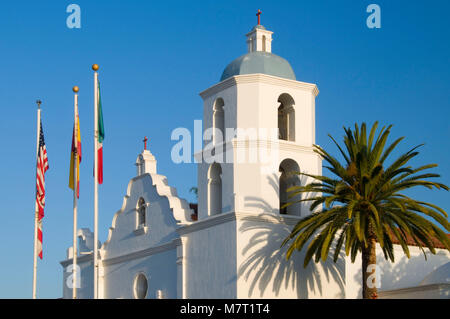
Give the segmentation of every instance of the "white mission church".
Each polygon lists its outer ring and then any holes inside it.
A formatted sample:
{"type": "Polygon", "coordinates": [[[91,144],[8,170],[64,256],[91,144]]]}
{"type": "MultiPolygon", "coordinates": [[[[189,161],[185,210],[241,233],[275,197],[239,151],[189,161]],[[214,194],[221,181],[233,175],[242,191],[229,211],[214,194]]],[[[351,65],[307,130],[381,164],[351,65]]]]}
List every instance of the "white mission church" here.
{"type": "MultiPolygon", "coordinates": [[[[137,175],[129,181],[122,206],[114,216],[107,240],[99,246],[99,298],[361,298],[361,262],[359,257],[353,265],[345,255],[338,262],[312,263],[303,269],[304,252],[298,252],[287,262],[281,243],[299,219],[309,213],[307,205],[295,206],[280,210],[280,205],[286,201],[285,190],[291,185],[306,182],[290,176],[289,172],[299,170],[313,174],[322,174],[322,162],[311,146],[315,143],[315,99],[319,92],[315,84],[298,81],[289,63],[284,59],[272,53],[272,33],[259,24],[247,34],[248,52],[230,63],[225,69],[219,82],[199,94],[204,101],[203,122],[205,127],[223,128],[279,128],[279,136],[274,138],[258,136],[251,144],[259,151],[277,148],[277,159],[271,164],[237,160],[238,152],[249,148],[249,144],[235,139],[215,145],[216,152],[224,154],[233,161],[209,164],[204,161],[198,164],[198,208],[177,196],[177,192],[158,171],[156,158],[147,149],[137,156],[137,175]]],[[[381,272],[379,298],[450,298],[450,253],[444,249],[440,249],[426,261],[418,247],[411,246],[411,259],[406,259],[399,245],[395,245],[396,263],[386,262],[380,249],[377,257],[381,272]]],[[[93,235],[89,229],[79,229],[79,264],[81,271],[81,286],[78,290],[78,298],[93,298],[93,235]]],[[[72,298],[72,290],[68,284],[71,280],[72,251],[69,247],[66,260],[61,262],[63,269],[63,298],[72,298]]]]}

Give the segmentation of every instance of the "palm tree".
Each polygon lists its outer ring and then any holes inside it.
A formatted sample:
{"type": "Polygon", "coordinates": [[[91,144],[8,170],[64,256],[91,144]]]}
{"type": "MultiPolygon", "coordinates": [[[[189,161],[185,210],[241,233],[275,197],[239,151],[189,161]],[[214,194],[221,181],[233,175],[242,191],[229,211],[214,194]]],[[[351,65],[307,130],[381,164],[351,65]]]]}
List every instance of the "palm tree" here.
{"type": "Polygon", "coordinates": [[[298,222],[282,245],[290,244],[286,254],[288,260],[295,250],[301,250],[308,241],[304,262],[305,268],[313,257],[316,263],[327,259],[334,241],[333,261],[336,262],[343,248],[353,263],[360,251],[362,258],[362,276],[363,298],[377,298],[377,289],[371,280],[376,272],[368,273],[368,266],[376,263],[376,242],[380,246],[385,258],[394,262],[393,242],[398,242],[409,259],[410,255],[407,240],[413,241],[423,251],[426,260],[425,247],[435,254],[433,240],[440,242],[450,251],[450,241],[445,232],[434,223],[440,224],[446,231],[450,229],[447,214],[444,210],[435,205],[413,199],[401,193],[405,190],[419,186],[449,190],[446,185],[430,181],[430,178],[441,177],[437,174],[422,172],[438,165],[430,164],[415,168],[406,165],[410,160],[419,154],[417,150],[421,145],[415,147],[387,164],[388,157],[403,138],[398,138],[385,149],[385,145],[392,126],[382,128],[374,142],[378,122],[372,126],[368,137],[366,133],[366,123],[362,124],[360,130],[356,123],[354,131],[345,127],[344,149],[329,135],[338,148],[345,162],[342,164],[322,148],[314,144],[314,149],[326,162],[326,167],[335,177],[329,177],[298,173],[315,179],[310,183],[304,186],[291,187],[288,191],[291,198],[302,193],[306,194],[305,198],[295,202],[310,202],[311,214],[298,222]]]}

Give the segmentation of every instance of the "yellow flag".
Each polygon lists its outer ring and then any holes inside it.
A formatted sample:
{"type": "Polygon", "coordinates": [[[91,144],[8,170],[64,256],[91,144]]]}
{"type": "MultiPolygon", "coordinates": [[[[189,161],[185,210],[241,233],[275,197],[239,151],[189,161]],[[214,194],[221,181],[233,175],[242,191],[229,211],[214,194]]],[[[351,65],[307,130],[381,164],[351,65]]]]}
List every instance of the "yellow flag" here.
{"type": "Polygon", "coordinates": [[[81,143],[81,134],[80,132],[79,117],[77,113],[77,128],[76,133],[77,131],[76,143],[75,140],[75,124],[74,127],[72,139],[71,155],[70,166],[69,187],[73,190],[74,190],[74,175],[73,177],[74,169],[75,155],[78,155],[77,168],[77,175],[76,179],[77,187],[77,198],[79,198],[79,175],[80,169],[79,171],[80,163],[82,158],[81,143]]]}

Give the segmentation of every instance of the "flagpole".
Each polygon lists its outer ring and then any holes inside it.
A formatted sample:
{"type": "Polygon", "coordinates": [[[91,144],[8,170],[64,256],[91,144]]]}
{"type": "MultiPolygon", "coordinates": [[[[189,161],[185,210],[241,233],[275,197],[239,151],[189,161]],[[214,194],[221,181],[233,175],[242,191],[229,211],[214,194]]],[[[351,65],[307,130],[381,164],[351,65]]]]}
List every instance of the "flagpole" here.
{"type": "Polygon", "coordinates": [[[74,138],[74,155],[73,163],[74,161],[73,170],[73,186],[74,184],[73,193],[73,271],[72,275],[73,279],[72,295],[73,299],[77,298],[77,272],[77,204],[78,182],[78,94],[79,88],[76,86],[73,87],[74,97],[74,138]]]}
{"type": "MultiPolygon", "coordinates": [[[[34,248],[33,271],[33,276],[32,297],[34,299],[36,299],[36,290],[37,268],[37,243],[38,221],[38,217],[37,194],[37,187],[35,191],[36,192],[35,201],[35,209],[34,236],[34,248]]],[[[41,110],[40,106],[42,102],[39,100],[36,101],[38,107],[37,110],[37,131],[36,154],[36,161],[37,161],[39,145],[40,128],[40,124],[41,110]]],[[[35,178],[37,175],[37,163],[36,166],[36,174],[35,178]]]]}
{"type": "Polygon", "coordinates": [[[94,299],[98,299],[98,71],[99,67],[96,63],[91,67],[94,71],[94,252],[94,299]]]}

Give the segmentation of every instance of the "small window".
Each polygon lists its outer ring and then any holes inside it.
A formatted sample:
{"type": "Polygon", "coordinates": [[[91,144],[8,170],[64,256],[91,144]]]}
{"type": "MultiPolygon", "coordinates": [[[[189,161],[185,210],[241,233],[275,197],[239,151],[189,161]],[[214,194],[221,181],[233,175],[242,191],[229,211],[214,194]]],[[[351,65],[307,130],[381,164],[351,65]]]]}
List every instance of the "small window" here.
{"type": "Polygon", "coordinates": [[[295,116],[294,101],[292,97],[288,94],[284,93],[279,97],[278,101],[280,104],[278,108],[278,119],[279,139],[289,141],[295,141],[295,116]]]}
{"type": "Polygon", "coordinates": [[[279,210],[280,214],[287,214],[287,207],[282,207],[288,202],[287,197],[287,193],[286,191],[288,187],[287,188],[286,181],[286,173],[282,166],[280,166],[279,169],[280,174],[279,183],[279,191],[280,189],[279,196],[279,206],[280,206],[279,210]]]}
{"type": "Polygon", "coordinates": [[[143,273],[139,273],[135,278],[134,283],[134,289],[133,287],[134,293],[134,298],[137,299],[145,299],[147,295],[148,289],[148,282],[146,277],[143,273]]]}
{"type": "Polygon", "coordinates": [[[142,228],[146,226],[146,204],[144,199],[142,198],[140,198],[138,202],[137,215],[137,228],[142,228]]]}
{"type": "Polygon", "coordinates": [[[219,144],[224,142],[225,125],[224,120],[224,102],[222,98],[218,98],[215,102],[214,104],[213,111],[213,121],[212,121],[214,131],[213,136],[213,143],[215,144],[219,144]]]}
{"type": "Polygon", "coordinates": [[[297,201],[302,198],[298,195],[291,197],[289,195],[288,189],[294,186],[300,186],[301,182],[298,173],[300,170],[299,166],[294,160],[290,159],[286,159],[281,162],[279,169],[280,174],[279,181],[279,198],[280,206],[279,210],[280,214],[287,215],[294,215],[301,216],[301,205],[297,201]],[[293,203],[286,207],[282,206],[290,202],[293,203]]]}

